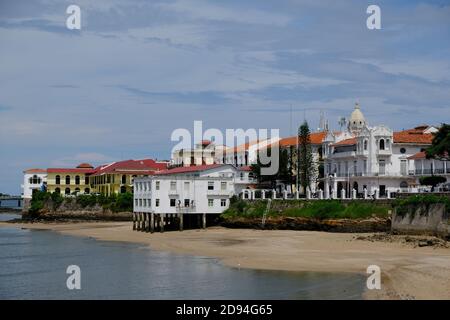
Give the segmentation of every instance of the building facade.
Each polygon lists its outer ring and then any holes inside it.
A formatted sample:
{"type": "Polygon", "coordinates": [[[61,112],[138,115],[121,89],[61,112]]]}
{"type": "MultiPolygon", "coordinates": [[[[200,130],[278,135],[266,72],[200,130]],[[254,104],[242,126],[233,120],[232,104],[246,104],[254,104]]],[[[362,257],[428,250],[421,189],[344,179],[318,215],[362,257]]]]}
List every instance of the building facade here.
{"type": "Polygon", "coordinates": [[[100,193],[105,195],[109,195],[129,192],[133,192],[133,182],[135,178],[148,176],[153,174],[156,172],[167,169],[169,163],[164,161],[156,161],[152,159],[144,159],[140,160],[128,160],[115,162],[97,167],[89,177],[90,185],[94,193],[100,193]]]}
{"type": "Polygon", "coordinates": [[[150,212],[158,214],[219,214],[229,207],[229,202],[231,197],[240,193],[245,189],[256,182],[252,177],[249,167],[237,168],[232,165],[224,164],[213,164],[211,165],[205,165],[186,167],[180,167],[158,172],[151,176],[138,178],[134,179],[134,212],[150,212]]]}
{"type": "Polygon", "coordinates": [[[89,177],[94,171],[93,166],[87,163],[83,163],[74,168],[47,168],[47,191],[51,193],[56,192],[65,195],[73,195],[81,193],[89,194],[92,190],[89,181],[89,177]]]}
{"type": "Polygon", "coordinates": [[[31,199],[33,194],[36,190],[39,191],[43,191],[47,189],[47,169],[39,169],[35,168],[33,169],[29,169],[24,171],[24,180],[22,186],[22,198],[27,199],[31,199]]]}
{"type": "Polygon", "coordinates": [[[322,143],[324,166],[323,191],[326,198],[352,197],[355,193],[360,196],[367,194],[376,197],[386,197],[397,192],[419,192],[418,176],[426,172],[446,172],[447,165],[444,161],[434,162],[433,170],[419,155],[424,154],[424,150],[430,146],[437,128],[425,125],[411,129],[395,132],[384,125],[374,126],[369,126],[357,103],[350,117],[348,123],[347,130],[340,132],[328,132],[322,143]]]}

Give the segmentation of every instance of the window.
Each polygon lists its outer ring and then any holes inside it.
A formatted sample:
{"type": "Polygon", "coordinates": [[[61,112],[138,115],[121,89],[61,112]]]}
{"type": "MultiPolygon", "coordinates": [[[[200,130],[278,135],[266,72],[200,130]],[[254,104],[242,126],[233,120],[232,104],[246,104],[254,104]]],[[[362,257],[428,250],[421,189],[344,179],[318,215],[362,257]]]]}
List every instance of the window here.
{"type": "Polygon", "coordinates": [[[124,184],[126,184],[126,175],[122,175],[121,179],[121,183],[124,184]]]}
{"type": "Polygon", "coordinates": [[[244,174],[242,171],[240,174],[240,180],[243,180],[244,178],[244,174]]]}
{"type": "Polygon", "coordinates": [[[364,160],[363,163],[363,173],[365,173],[366,175],[367,171],[367,160],[364,160]]]}
{"type": "Polygon", "coordinates": [[[134,203],[135,201],[135,206],[138,206],[138,199],[135,199],[134,203]]]}
{"type": "Polygon", "coordinates": [[[170,207],[175,207],[176,205],[176,199],[170,199],[170,207]]]}
{"type": "Polygon", "coordinates": [[[184,205],[185,207],[189,207],[190,201],[190,199],[184,199],[184,205]]]}
{"type": "Polygon", "coordinates": [[[80,188],[76,188],[75,190],[75,194],[76,192],[77,194],[80,192],[80,188]]]}
{"type": "Polygon", "coordinates": [[[156,201],[155,206],[158,207],[159,207],[160,199],[156,199],[156,201]]]}
{"type": "Polygon", "coordinates": [[[70,193],[70,188],[66,188],[65,191],[65,195],[69,195],[70,193]]]}
{"type": "Polygon", "coordinates": [[[213,207],[214,205],[214,199],[208,199],[208,207],[213,207]]]}
{"type": "Polygon", "coordinates": [[[402,147],[401,149],[400,147],[400,153],[404,154],[405,152],[406,154],[406,149],[402,147]]]}
{"type": "Polygon", "coordinates": [[[139,199],[139,206],[142,206],[142,199],[139,199]]]}
{"type": "Polygon", "coordinates": [[[367,151],[368,145],[368,141],[366,140],[364,140],[364,147],[363,145],[365,151],[366,149],[367,151]]]}
{"type": "Polygon", "coordinates": [[[227,183],[225,182],[221,182],[221,190],[224,191],[227,189],[227,183]]]}
{"type": "Polygon", "coordinates": [[[171,181],[170,184],[170,190],[174,190],[172,191],[176,190],[176,181],[171,181]]]}
{"type": "Polygon", "coordinates": [[[55,182],[58,186],[60,183],[60,176],[58,175],[57,174],[55,178],[55,182]]]}
{"type": "Polygon", "coordinates": [[[60,188],[56,188],[55,191],[55,193],[60,194],[61,191],[60,188]]]}
{"type": "Polygon", "coordinates": [[[77,175],[75,178],[75,184],[78,185],[80,184],[80,176],[77,175]]]}
{"type": "Polygon", "coordinates": [[[385,150],[385,143],[384,139],[380,139],[379,144],[379,149],[381,150],[385,150]]]}
{"type": "Polygon", "coordinates": [[[89,177],[87,176],[85,176],[85,184],[88,185],[89,183],[89,177]]]}
{"type": "Polygon", "coordinates": [[[401,160],[400,166],[401,164],[400,171],[401,175],[407,175],[407,160],[401,160]]]}
{"type": "Polygon", "coordinates": [[[160,181],[156,181],[155,184],[155,190],[160,190],[160,181]]]}
{"type": "Polygon", "coordinates": [[[227,200],[225,199],[221,199],[221,207],[225,207],[227,202],[227,200]]]}
{"type": "Polygon", "coordinates": [[[69,175],[68,174],[65,178],[65,184],[70,184],[70,180],[71,180],[69,175]]]}
{"type": "Polygon", "coordinates": [[[189,191],[190,185],[190,183],[188,182],[184,182],[184,189],[185,191],[189,191]]]}
{"type": "Polygon", "coordinates": [[[379,173],[380,175],[384,175],[385,173],[385,160],[379,160],[379,173]]]}
{"type": "Polygon", "coordinates": [[[208,190],[214,190],[214,182],[213,181],[209,181],[208,184],[208,190]]]}
{"type": "Polygon", "coordinates": [[[402,181],[400,184],[400,188],[408,188],[408,183],[406,181],[402,181]]]}

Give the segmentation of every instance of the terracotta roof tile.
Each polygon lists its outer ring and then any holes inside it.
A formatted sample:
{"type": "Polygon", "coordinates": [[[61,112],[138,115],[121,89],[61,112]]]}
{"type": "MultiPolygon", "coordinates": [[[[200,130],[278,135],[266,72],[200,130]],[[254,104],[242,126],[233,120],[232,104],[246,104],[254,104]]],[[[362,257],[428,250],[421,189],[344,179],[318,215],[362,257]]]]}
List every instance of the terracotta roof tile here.
{"type": "Polygon", "coordinates": [[[410,129],[396,132],[393,133],[393,137],[394,143],[406,143],[427,144],[431,144],[434,136],[430,133],[423,133],[423,131],[422,127],[418,127],[414,129],[410,129]]]}
{"type": "Polygon", "coordinates": [[[210,165],[197,165],[186,167],[176,167],[176,168],[159,171],[154,173],[156,175],[166,175],[184,173],[194,172],[203,171],[223,166],[229,166],[226,164],[212,164],[210,165]]]}

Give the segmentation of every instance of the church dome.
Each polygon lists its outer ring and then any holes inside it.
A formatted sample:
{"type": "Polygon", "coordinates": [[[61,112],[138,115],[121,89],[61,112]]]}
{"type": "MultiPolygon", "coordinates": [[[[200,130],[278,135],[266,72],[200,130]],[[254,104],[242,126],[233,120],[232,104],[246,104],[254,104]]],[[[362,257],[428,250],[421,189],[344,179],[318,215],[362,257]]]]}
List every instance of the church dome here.
{"type": "Polygon", "coordinates": [[[356,103],[353,111],[351,114],[348,125],[349,125],[349,130],[352,131],[357,131],[361,129],[362,129],[366,122],[363,114],[360,109],[360,107],[358,103],[356,103]]]}

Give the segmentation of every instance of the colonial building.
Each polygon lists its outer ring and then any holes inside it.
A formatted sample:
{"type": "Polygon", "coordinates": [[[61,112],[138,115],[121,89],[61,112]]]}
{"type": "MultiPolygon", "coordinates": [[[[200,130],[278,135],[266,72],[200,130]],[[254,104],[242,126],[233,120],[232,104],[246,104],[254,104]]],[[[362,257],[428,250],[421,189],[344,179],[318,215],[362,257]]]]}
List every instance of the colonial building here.
{"type": "Polygon", "coordinates": [[[232,165],[226,164],[213,164],[209,165],[204,165],[185,167],[179,167],[158,172],[149,177],[141,177],[134,179],[134,212],[150,212],[158,214],[218,214],[224,211],[229,205],[229,200],[232,196],[240,193],[250,185],[256,182],[251,176],[250,167],[237,168],[232,165]]]}
{"type": "Polygon", "coordinates": [[[24,181],[22,185],[22,198],[27,199],[31,199],[34,191],[42,191],[46,190],[47,186],[47,169],[41,169],[35,168],[33,169],[29,169],[24,171],[24,181]]]}
{"type": "Polygon", "coordinates": [[[432,144],[433,134],[437,129],[431,126],[419,126],[415,128],[396,132],[383,125],[375,126],[369,126],[357,103],[348,122],[347,130],[340,132],[328,132],[322,143],[324,163],[323,191],[325,198],[352,197],[355,193],[361,195],[366,194],[378,197],[388,196],[394,192],[405,191],[414,192],[418,191],[418,175],[433,172],[446,172],[448,165],[443,161],[431,161],[434,165],[426,163],[423,159],[423,151],[432,144]]]}
{"type": "Polygon", "coordinates": [[[156,161],[152,159],[144,159],[140,160],[128,160],[115,162],[97,167],[89,177],[90,186],[94,192],[108,195],[129,192],[133,192],[133,180],[138,177],[142,177],[151,175],[161,170],[166,170],[169,162],[161,161],[156,161]]]}
{"type": "Polygon", "coordinates": [[[66,195],[76,194],[81,193],[90,193],[91,189],[89,181],[89,176],[95,172],[93,166],[87,163],[83,163],[74,168],[47,168],[47,191],[53,193],[53,192],[60,193],[66,195]]]}
{"type": "Polygon", "coordinates": [[[193,149],[185,149],[175,150],[172,155],[171,166],[176,167],[182,166],[203,165],[209,165],[215,163],[216,154],[225,149],[225,146],[221,145],[216,145],[213,141],[207,140],[203,140],[197,143],[193,149]]]}

